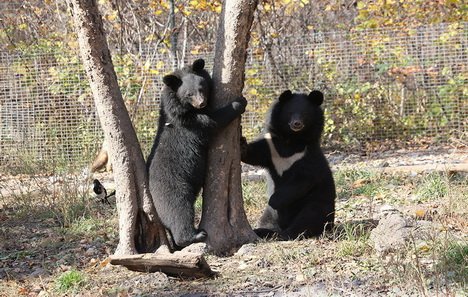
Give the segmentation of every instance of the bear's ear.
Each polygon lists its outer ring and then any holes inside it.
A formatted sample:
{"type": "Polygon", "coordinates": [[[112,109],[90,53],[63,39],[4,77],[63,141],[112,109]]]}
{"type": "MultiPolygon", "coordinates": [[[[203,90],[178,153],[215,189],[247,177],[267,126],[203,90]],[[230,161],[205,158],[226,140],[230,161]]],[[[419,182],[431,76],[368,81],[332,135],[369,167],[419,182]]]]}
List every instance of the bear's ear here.
{"type": "Polygon", "coordinates": [[[205,63],[206,62],[202,59],[198,59],[193,62],[192,67],[193,71],[198,72],[204,69],[205,63]]]}
{"type": "Polygon", "coordinates": [[[283,102],[287,100],[292,97],[292,92],[289,90],[287,90],[283,92],[279,97],[279,102],[283,102]]]}
{"type": "Polygon", "coordinates": [[[323,93],[317,90],[313,90],[308,96],[309,100],[310,100],[315,104],[319,106],[323,103],[324,98],[323,93]]]}
{"type": "Polygon", "coordinates": [[[174,90],[177,90],[178,88],[182,83],[182,81],[176,76],[171,74],[163,77],[163,80],[164,84],[174,90]]]}

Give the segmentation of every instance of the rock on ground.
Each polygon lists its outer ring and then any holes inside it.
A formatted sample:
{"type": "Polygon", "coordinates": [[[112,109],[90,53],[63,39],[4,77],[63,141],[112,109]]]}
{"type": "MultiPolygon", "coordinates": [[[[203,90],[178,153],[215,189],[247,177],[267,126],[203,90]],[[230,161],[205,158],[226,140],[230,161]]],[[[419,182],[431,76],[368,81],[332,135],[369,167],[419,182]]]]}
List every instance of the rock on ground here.
{"type": "Polygon", "coordinates": [[[397,251],[405,247],[410,240],[418,241],[422,241],[430,238],[432,233],[438,228],[433,222],[425,221],[417,221],[411,218],[405,216],[401,213],[397,211],[392,211],[383,214],[376,228],[371,231],[370,240],[374,243],[374,247],[377,252],[382,255],[397,251]]]}

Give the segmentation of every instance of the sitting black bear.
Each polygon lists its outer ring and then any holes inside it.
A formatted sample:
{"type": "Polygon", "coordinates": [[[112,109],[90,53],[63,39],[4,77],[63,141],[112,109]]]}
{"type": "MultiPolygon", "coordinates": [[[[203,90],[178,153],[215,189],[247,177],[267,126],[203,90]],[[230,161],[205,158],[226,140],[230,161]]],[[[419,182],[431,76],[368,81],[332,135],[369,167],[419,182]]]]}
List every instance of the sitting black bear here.
{"type": "Polygon", "coordinates": [[[320,146],[320,139],[324,125],[324,113],[320,106],[323,101],[323,94],[318,91],[314,91],[309,94],[294,94],[289,90],[282,93],[271,109],[266,124],[266,133],[261,137],[247,145],[244,137],[241,145],[242,161],[248,164],[264,167],[267,171],[267,177],[269,201],[255,231],[261,238],[276,237],[283,240],[294,239],[301,235],[305,237],[317,236],[333,226],[334,218],[336,191],[332,173],[320,146]]]}

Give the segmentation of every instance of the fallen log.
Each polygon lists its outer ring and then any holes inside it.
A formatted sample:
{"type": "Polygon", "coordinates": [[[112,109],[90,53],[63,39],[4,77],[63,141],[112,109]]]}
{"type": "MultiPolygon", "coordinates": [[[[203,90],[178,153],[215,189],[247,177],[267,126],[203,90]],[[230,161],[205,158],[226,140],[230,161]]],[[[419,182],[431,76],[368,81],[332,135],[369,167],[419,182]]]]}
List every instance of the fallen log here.
{"type": "Polygon", "coordinates": [[[203,255],[195,253],[183,251],[178,251],[173,253],[158,250],[156,253],[149,253],[133,255],[115,255],[110,257],[110,263],[114,265],[121,265],[132,271],[147,272],[162,272],[170,276],[194,278],[212,277],[216,274],[210,267],[204,258],[203,255]]]}

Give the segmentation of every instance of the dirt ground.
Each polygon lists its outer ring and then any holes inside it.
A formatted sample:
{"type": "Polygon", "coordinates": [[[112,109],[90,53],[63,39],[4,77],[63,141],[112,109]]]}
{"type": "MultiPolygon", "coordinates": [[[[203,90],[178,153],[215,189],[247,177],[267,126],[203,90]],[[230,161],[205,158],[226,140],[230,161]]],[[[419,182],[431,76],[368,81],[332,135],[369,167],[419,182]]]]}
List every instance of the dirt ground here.
{"type": "MultiPolygon", "coordinates": [[[[67,222],[63,210],[49,209],[39,204],[57,205],[67,184],[66,192],[86,193],[83,199],[89,199],[88,185],[84,185],[80,177],[72,178],[74,187],[68,179],[47,176],[34,178],[1,176],[0,184],[0,296],[467,296],[468,226],[467,221],[468,189],[467,185],[468,153],[467,149],[446,149],[429,153],[421,151],[398,151],[365,156],[333,153],[327,155],[335,173],[338,193],[336,231],[321,238],[283,242],[262,241],[244,246],[234,255],[227,257],[218,257],[207,253],[206,258],[212,269],[219,273],[216,278],[191,280],[169,277],[161,273],[152,274],[132,272],[122,267],[110,265],[109,258],[117,244],[117,220],[114,207],[106,208],[92,201],[86,201],[86,214],[67,222]],[[380,210],[389,204],[408,217],[429,222],[432,230],[423,241],[409,240],[406,245],[386,255],[378,254],[369,238],[370,230],[376,226],[380,210]],[[78,275],[75,279],[67,279],[71,271],[78,275]],[[45,189],[44,184],[54,185],[45,189]],[[41,203],[29,203],[35,199],[41,203]]],[[[244,193],[246,212],[253,226],[264,205],[264,183],[259,181],[260,171],[244,166],[244,179],[247,183],[244,193]]],[[[96,175],[112,187],[112,179],[107,173],[96,175]]]]}

